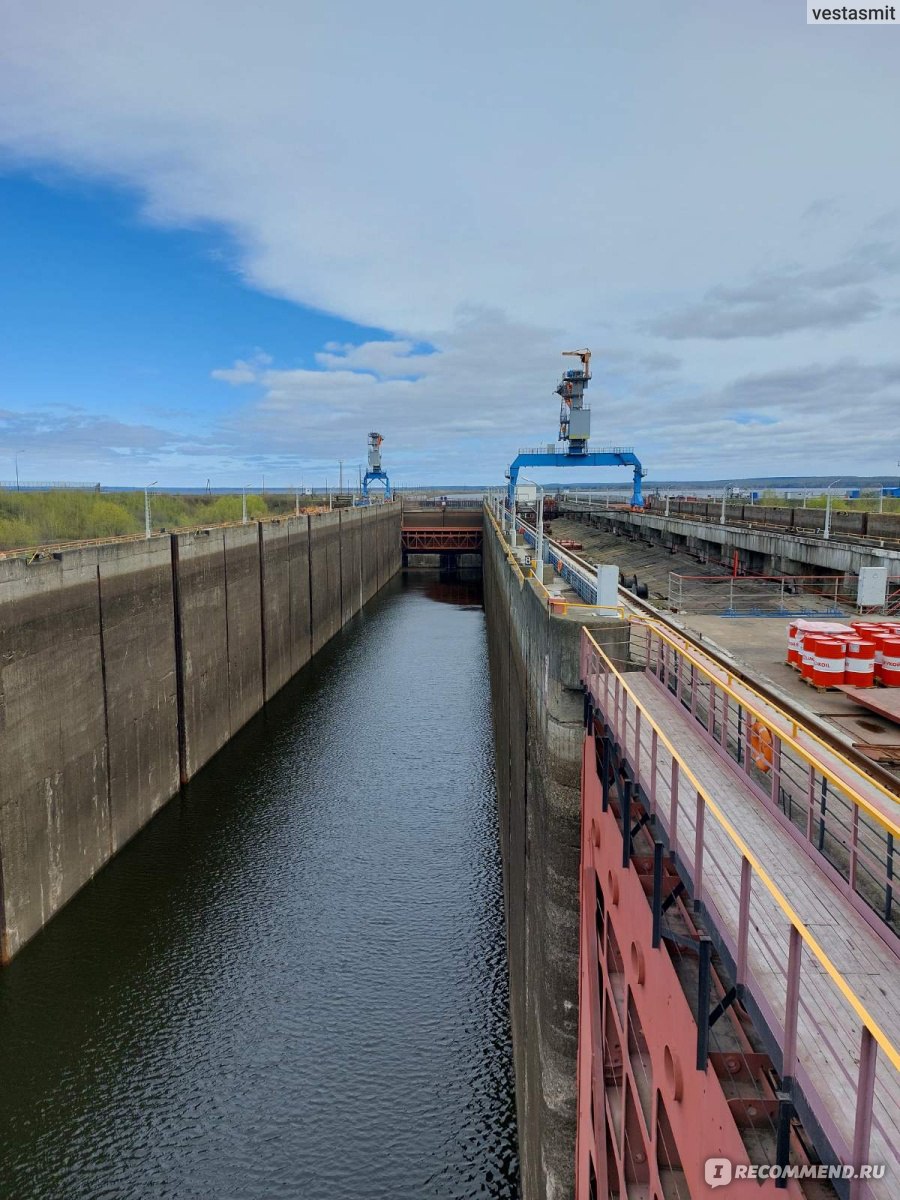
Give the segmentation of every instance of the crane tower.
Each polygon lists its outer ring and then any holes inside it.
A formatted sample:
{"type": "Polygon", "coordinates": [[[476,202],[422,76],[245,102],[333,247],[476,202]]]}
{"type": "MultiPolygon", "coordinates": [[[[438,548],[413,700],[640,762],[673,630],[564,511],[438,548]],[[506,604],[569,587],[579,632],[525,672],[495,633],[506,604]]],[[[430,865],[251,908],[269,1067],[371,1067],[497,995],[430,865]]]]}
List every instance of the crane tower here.
{"type": "Polygon", "coordinates": [[[590,380],[590,350],[585,349],[578,351],[565,351],[563,355],[578,357],[582,364],[580,368],[574,368],[565,371],[556,392],[561,397],[559,441],[568,442],[568,454],[574,456],[586,455],[590,432],[590,409],[584,406],[584,391],[590,380]]]}
{"type": "Polygon", "coordinates": [[[633,469],[632,506],[638,508],[643,506],[641,481],[646,472],[631,448],[622,446],[591,448],[589,444],[591,416],[590,410],[584,403],[584,392],[591,378],[590,365],[591,351],[587,349],[563,351],[563,355],[580,359],[580,367],[566,369],[555,391],[561,399],[557,447],[551,444],[544,450],[522,450],[512,462],[507,475],[508,481],[507,505],[511,513],[515,511],[516,486],[519,472],[522,467],[534,467],[555,468],[573,466],[587,467],[625,466],[633,469]]]}
{"type": "Polygon", "coordinates": [[[362,482],[362,492],[364,500],[369,500],[369,486],[374,482],[382,484],[384,489],[384,500],[391,500],[391,491],[389,477],[382,467],[381,455],[382,435],[378,432],[373,431],[368,434],[368,450],[367,469],[362,482]]]}

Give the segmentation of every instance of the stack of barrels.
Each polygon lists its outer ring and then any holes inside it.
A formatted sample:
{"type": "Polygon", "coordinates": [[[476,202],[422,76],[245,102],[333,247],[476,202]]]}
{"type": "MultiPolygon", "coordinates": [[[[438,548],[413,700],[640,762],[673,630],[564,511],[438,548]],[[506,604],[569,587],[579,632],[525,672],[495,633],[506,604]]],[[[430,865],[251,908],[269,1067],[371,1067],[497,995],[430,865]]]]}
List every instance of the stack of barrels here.
{"type": "Polygon", "coordinates": [[[789,625],[787,664],[799,671],[805,681],[815,688],[833,688],[844,684],[864,688],[873,686],[900,687],[900,622],[859,620],[846,624],[808,620],[797,620],[789,625]]]}

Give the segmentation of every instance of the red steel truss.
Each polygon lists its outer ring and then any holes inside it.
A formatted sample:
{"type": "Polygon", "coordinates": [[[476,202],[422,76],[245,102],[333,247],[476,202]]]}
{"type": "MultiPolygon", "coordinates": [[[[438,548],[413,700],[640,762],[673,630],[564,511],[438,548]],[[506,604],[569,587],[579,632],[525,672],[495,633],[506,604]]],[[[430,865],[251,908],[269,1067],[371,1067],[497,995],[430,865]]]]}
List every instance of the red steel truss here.
{"type": "Polygon", "coordinates": [[[457,552],[481,553],[483,533],[480,527],[473,528],[444,526],[427,528],[403,528],[402,533],[402,549],[407,552],[422,553],[457,552]]]}

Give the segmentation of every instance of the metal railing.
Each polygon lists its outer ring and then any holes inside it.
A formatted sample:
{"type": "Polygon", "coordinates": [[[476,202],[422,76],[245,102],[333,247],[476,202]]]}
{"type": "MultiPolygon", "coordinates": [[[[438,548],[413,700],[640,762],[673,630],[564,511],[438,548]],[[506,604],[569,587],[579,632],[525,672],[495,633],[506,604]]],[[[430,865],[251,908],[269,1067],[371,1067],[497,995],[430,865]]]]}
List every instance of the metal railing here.
{"type": "MultiPolygon", "coordinates": [[[[582,607],[624,618],[624,607],[620,604],[605,606],[597,604],[596,576],[579,563],[552,539],[543,536],[543,562],[553,564],[555,572],[582,598],[582,607]]],[[[491,498],[487,503],[485,510],[498,537],[506,550],[506,557],[521,578],[526,577],[506,539],[505,527],[499,521],[508,522],[509,516],[501,502],[491,498]]],[[[537,535],[535,528],[519,517],[515,517],[516,530],[521,533],[527,545],[536,549],[537,535]]],[[[542,588],[548,601],[560,599],[551,595],[540,577],[540,573],[535,574],[532,569],[533,580],[542,588]]],[[[576,606],[574,602],[565,602],[568,608],[576,606]]]]}
{"type": "MultiPolygon", "coordinates": [[[[791,1100],[795,1078],[842,1163],[886,1162],[892,1175],[878,1191],[868,1180],[853,1180],[850,1200],[866,1196],[893,1197],[899,1163],[892,1120],[900,1102],[900,1053],[859,995],[763,865],[758,853],[741,835],[633,688],[627,672],[621,672],[585,628],[581,648],[581,678],[592,701],[632,764],[638,791],[645,797],[656,829],[664,833],[672,859],[682,862],[690,880],[696,905],[704,904],[735,963],[735,988],[754,997],[780,1049],[782,1087],[791,1100]],[[823,1017],[823,983],[832,989],[843,1029],[837,1031],[823,1017]],[[843,1091],[851,1103],[849,1109],[833,1097],[843,1091]]],[[[695,711],[702,690],[695,685],[690,695],[684,696],[685,670],[674,671],[663,655],[662,671],[681,690],[680,699],[695,711]]],[[[712,699],[706,715],[712,729],[718,717],[712,699]]],[[[632,812],[622,814],[623,830],[631,831],[632,812]]],[[[785,737],[802,756],[805,749],[785,737]]],[[[654,918],[661,897],[653,896],[654,918]]],[[[856,798],[858,812],[865,808],[861,797],[856,798]]],[[[723,731],[720,742],[727,745],[730,738],[723,731]]]]}
{"type": "Polygon", "coordinates": [[[19,480],[0,481],[0,490],[27,492],[31,491],[70,490],[98,492],[102,490],[100,482],[31,481],[19,480]]]}
{"type": "MultiPolygon", "coordinates": [[[[596,606],[598,597],[596,579],[555,541],[545,536],[542,540],[542,561],[553,565],[556,572],[582,599],[587,605],[596,606]]],[[[537,532],[535,528],[517,516],[516,527],[528,545],[537,549],[537,532]]]]}
{"type": "Polygon", "coordinates": [[[821,863],[829,877],[851,899],[861,915],[883,933],[882,922],[896,934],[900,933],[900,910],[894,901],[897,854],[900,848],[897,796],[759,693],[724,670],[707,664],[658,623],[637,617],[630,622],[629,654],[632,661],[643,666],[692,717],[719,754],[740,768],[753,791],[815,859],[821,863]]]}
{"type": "Polygon", "coordinates": [[[669,571],[668,584],[668,604],[673,611],[689,610],[694,613],[706,613],[724,616],[801,616],[842,615],[856,606],[856,575],[691,575],[669,571]],[[818,608],[804,607],[803,596],[819,596],[824,603],[818,608]]]}
{"type": "MultiPolygon", "coordinates": [[[[558,446],[545,443],[544,445],[533,447],[522,447],[518,448],[518,454],[545,455],[555,454],[568,455],[567,450],[558,448],[558,446]]],[[[598,453],[613,454],[619,454],[634,453],[634,446],[603,446],[590,443],[586,446],[585,453],[590,454],[598,453]]]]}

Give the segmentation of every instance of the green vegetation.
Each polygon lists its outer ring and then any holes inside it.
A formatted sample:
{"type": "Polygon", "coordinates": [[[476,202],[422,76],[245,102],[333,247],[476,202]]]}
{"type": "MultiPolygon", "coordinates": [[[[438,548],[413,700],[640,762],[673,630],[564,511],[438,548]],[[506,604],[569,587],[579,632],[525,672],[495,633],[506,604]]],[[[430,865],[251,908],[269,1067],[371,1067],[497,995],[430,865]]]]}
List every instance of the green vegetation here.
{"type": "MultiPolygon", "coordinates": [[[[806,496],[805,501],[799,497],[787,498],[770,490],[763,492],[757,503],[762,506],[825,509],[827,502],[827,493],[823,492],[815,496],[806,496]]],[[[856,499],[848,499],[845,495],[834,492],[831,499],[832,511],[864,511],[877,513],[879,509],[879,497],[877,493],[864,494],[856,499]]],[[[884,496],[882,512],[888,514],[900,513],[900,499],[884,496]]]]}
{"type": "MultiPolygon", "coordinates": [[[[88,539],[143,533],[144,528],[144,497],[142,492],[105,493],[62,489],[43,492],[0,491],[0,549],[4,550],[88,539]]],[[[151,523],[154,530],[237,522],[242,519],[242,495],[186,495],[151,493],[151,523]]],[[[247,495],[248,517],[253,518],[294,511],[294,497],[287,495],[247,495]]],[[[313,497],[303,497],[304,502],[311,506],[313,497]]]]}

